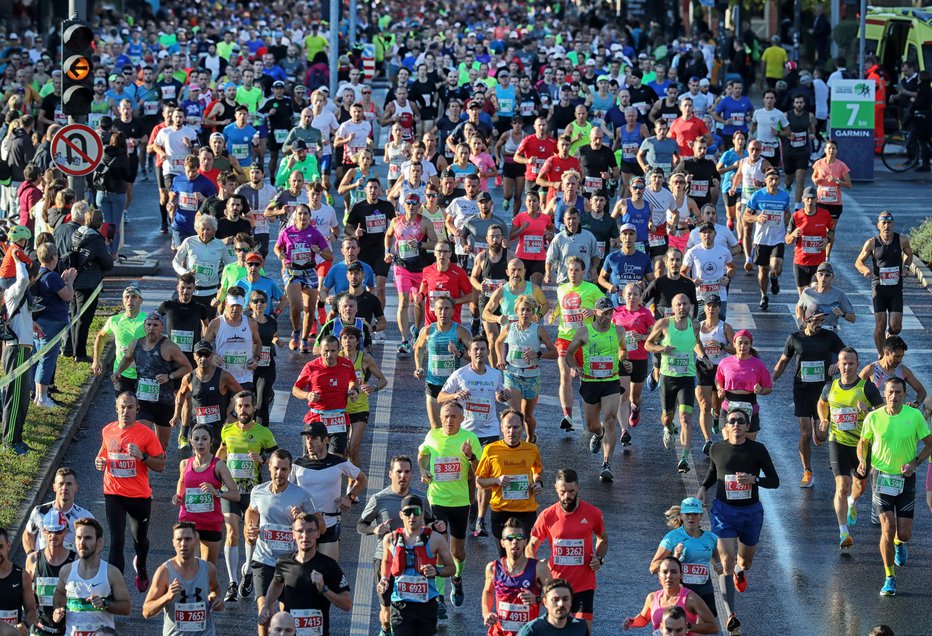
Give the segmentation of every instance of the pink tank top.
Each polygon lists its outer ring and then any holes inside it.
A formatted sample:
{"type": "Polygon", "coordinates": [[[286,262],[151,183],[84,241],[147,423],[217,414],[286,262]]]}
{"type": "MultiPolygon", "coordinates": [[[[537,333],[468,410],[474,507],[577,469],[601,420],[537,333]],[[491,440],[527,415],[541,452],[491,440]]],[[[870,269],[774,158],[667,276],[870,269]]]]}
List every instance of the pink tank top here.
{"type": "Polygon", "coordinates": [[[206,482],[220,491],[222,484],[216,475],[217,458],[215,455],[207,468],[202,472],[198,472],[193,469],[194,457],[188,459],[185,465],[183,477],[183,498],[178,520],[192,522],[198,530],[220,532],[223,528],[223,517],[219,498],[200,491],[200,485],[206,482]]]}
{"type": "MultiPolygon", "coordinates": [[[[665,591],[661,589],[654,593],[653,601],[651,609],[651,618],[653,626],[655,630],[660,628],[663,614],[667,607],[661,605],[661,600],[665,591]]],[[[690,612],[686,608],[686,600],[691,590],[682,586],[676,600],[675,605],[680,607],[686,612],[687,622],[694,625],[697,622],[698,616],[690,612]]]]}

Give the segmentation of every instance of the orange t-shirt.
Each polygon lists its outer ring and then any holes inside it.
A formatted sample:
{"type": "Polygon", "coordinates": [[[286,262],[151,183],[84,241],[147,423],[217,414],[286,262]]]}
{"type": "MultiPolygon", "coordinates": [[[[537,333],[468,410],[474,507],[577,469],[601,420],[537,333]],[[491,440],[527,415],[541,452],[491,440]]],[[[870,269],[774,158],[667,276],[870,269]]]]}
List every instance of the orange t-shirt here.
{"type": "Polygon", "coordinates": [[[576,509],[570,513],[566,513],[558,502],[544,510],[538,517],[530,535],[541,542],[549,541],[551,549],[549,564],[553,577],[565,579],[571,586],[574,592],[593,590],[596,586],[596,575],[589,565],[595,554],[592,537],[605,534],[603,515],[597,507],[579,499],[576,509]]]}
{"type": "Polygon", "coordinates": [[[149,482],[147,465],[129,454],[129,444],[136,444],[142,452],[155,456],[163,454],[163,450],[155,433],[148,427],[137,422],[128,429],[121,428],[117,422],[113,422],[104,427],[102,434],[102,444],[97,456],[107,460],[103,483],[104,494],[121,496],[129,498],[151,498],[152,494],[149,482]]]}
{"type": "Polygon", "coordinates": [[[515,448],[510,448],[500,439],[485,447],[479,464],[476,470],[476,476],[483,478],[512,474],[513,478],[507,487],[495,486],[491,489],[490,505],[493,511],[526,512],[533,512],[537,510],[538,504],[533,493],[533,485],[543,471],[539,450],[536,445],[523,441],[515,448]]]}
{"type": "Polygon", "coordinates": [[[28,267],[31,265],[32,261],[22,249],[16,245],[10,244],[3,256],[0,266],[0,278],[16,278],[16,265],[15,261],[17,260],[23,263],[28,267]]]}

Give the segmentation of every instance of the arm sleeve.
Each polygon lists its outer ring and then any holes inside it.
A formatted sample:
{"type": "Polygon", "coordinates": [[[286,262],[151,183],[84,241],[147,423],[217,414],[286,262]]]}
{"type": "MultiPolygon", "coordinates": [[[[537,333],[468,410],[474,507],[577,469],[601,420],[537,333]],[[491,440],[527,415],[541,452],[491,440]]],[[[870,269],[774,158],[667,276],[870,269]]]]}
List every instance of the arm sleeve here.
{"type": "Polygon", "coordinates": [[[877,407],[883,405],[884,401],[882,396],[877,386],[872,381],[868,380],[865,383],[864,390],[865,396],[871,405],[877,407]]]}
{"type": "Polygon", "coordinates": [[[716,464],[714,458],[709,464],[705,478],[702,483],[701,486],[707,490],[713,485],[717,482],[717,471],[716,464]]]}
{"type": "Polygon", "coordinates": [[[770,455],[765,446],[761,445],[759,446],[761,457],[760,456],[761,466],[761,470],[765,475],[759,479],[758,486],[764,488],[775,489],[779,487],[780,481],[770,455]]]}

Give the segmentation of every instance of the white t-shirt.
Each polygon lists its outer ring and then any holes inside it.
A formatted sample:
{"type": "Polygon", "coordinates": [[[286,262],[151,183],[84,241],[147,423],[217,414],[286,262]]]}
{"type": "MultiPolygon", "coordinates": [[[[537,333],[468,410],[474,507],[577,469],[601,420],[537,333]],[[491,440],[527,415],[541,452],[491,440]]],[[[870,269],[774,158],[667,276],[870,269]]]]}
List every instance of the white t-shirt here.
{"type": "Polygon", "coordinates": [[[198,136],[196,131],[189,126],[184,126],[179,130],[169,127],[163,128],[157,135],[154,143],[165,151],[167,155],[162,164],[163,174],[184,175],[183,164],[184,160],[198,144],[198,136]],[[184,143],[185,138],[189,140],[190,146],[184,143]]]}
{"type": "Polygon", "coordinates": [[[727,300],[727,287],[720,282],[727,272],[726,265],[732,262],[733,258],[729,249],[715,244],[709,250],[700,245],[696,245],[686,251],[683,261],[683,266],[688,268],[690,278],[697,282],[697,295],[701,297],[708,294],[717,294],[723,302],[727,300]]]}
{"type": "MultiPolygon", "coordinates": [[[[716,233],[714,244],[722,246],[730,250],[734,247],[738,245],[737,239],[732,231],[725,225],[715,223],[716,233]]],[[[702,243],[699,235],[699,226],[690,231],[686,248],[688,249],[702,243]]]]}
{"type": "Polygon", "coordinates": [[[344,476],[349,480],[355,480],[361,472],[359,468],[344,458],[329,453],[324,459],[316,461],[306,457],[295,460],[289,478],[290,482],[303,488],[315,502],[320,502],[318,510],[325,514],[325,524],[328,529],[337,524],[340,520],[336,514],[338,510],[336,500],[343,495],[342,482],[344,476]]]}
{"type": "MultiPolygon", "coordinates": [[[[752,121],[756,123],[755,135],[756,139],[766,144],[778,143],[779,139],[777,135],[781,129],[789,127],[789,123],[785,114],[776,108],[769,110],[762,108],[755,110],[752,116],[752,121]]],[[[772,154],[768,155],[764,156],[773,156],[772,154]]]]}
{"type": "Polygon", "coordinates": [[[331,142],[334,133],[339,129],[340,125],[333,113],[325,108],[322,113],[313,117],[311,126],[320,131],[322,136],[321,143],[321,155],[327,155],[332,154],[332,149],[331,142]]]}
{"type": "Polygon", "coordinates": [[[372,131],[372,126],[368,121],[364,120],[358,123],[350,120],[340,124],[336,133],[336,137],[344,138],[351,137],[350,141],[344,146],[344,153],[349,153],[349,156],[355,157],[359,150],[366,148],[369,136],[372,131]]]}
{"type": "MultiPolygon", "coordinates": [[[[465,197],[459,197],[450,202],[445,212],[452,217],[453,223],[456,228],[461,229],[468,219],[479,214],[478,201],[474,201],[470,200],[465,197]]],[[[465,242],[457,236],[455,248],[456,254],[464,255],[468,253],[468,248],[465,242]]]]}
{"type": "Polygon", "coordinates": [[[479,375],[469,366],[465,366],[458,369],[447,379],[442,388],[444,393],[456,393],[467,389],[470,393],[470,397],[461,401],[465,409],[465,418],[462,425],[463,429],[473,432],[479,438],[498,437],[500,427],[496,407],[496,393],[504,388],[502,372],[487,366],[484,375],[479,375]]]}
{"type": "Polygon", "coordinates": [[[670,190],[662,187],[659,192],[654,192],[649,188],[645,188],[644,193],[644,197],[650,206],[651,212],[651,216],[654,226],[660,226],[666,222],[666,211],[675,207],[675,199],[670,190]]]}

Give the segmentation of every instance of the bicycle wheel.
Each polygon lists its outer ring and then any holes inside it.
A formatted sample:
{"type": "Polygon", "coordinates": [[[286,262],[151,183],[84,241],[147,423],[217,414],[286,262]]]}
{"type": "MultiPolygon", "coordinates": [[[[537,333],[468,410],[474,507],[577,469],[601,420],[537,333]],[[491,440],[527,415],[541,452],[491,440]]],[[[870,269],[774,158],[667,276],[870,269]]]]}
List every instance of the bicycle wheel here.
{"type": "Polygon", "coordinates": [[[910,133],[895,133],[886,137],[882,150],[881,157],[883,163],[891,172],[905,172],[914,168],[919,162],[921,153],[920,142],[910,133]]]}

